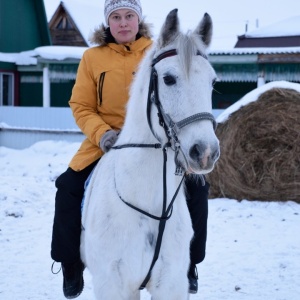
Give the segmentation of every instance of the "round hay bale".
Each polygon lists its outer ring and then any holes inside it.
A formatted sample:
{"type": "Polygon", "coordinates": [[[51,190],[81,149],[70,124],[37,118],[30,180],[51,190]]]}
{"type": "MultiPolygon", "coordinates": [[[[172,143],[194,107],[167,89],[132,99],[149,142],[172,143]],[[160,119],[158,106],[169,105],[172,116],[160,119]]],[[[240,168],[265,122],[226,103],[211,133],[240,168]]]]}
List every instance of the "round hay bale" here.
{"type": "Polygon", "coordinates": [[[210,198],[226,197],[241,200],[245,199],[250,200],[285,201],[292,200],[300,203],[300,94],[297,90],[282,88],[273,88],[261,94],[256,101],[242,107],[230,115],[226,122],[218,124],[216,133],[220,141],[221,155],[214,169],[207,177],[211,185],[210,198]]]}

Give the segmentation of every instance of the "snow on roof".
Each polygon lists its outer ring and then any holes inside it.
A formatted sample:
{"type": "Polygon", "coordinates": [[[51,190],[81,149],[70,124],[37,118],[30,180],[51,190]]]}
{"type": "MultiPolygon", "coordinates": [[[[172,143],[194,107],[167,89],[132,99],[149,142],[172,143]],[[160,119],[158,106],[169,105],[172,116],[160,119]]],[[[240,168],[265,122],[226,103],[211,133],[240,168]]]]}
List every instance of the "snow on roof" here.
{"type": "MultiPolygon", "coordinates": [[[[55,60],[76,59],[80,60],[84,52],[88,47],[62,46],[42,46],[30,51],[25,51],[18,53],[4,53],[0,52],[0,61],[5,62],[11,63],[15,63],[18,65],[37,65],[37,58],[41,58],[51,60],[55,60]]],[[[300,47],[288,47],[286,48],[238,48],[227,50],[215,50],[210,52],[210,56],[225,55],[235,55],[258,54],[265,54],[288,53],[300,53],[300,47]]]]}
{"type": "Polygon", "coordinates": [[[293,36],[300,36],[300,15],[298,15],[278,22],[265,27],[254,30],[245,34],[245,37],[250,38],[274,37],[293,36]]]}
{"type": "Polygon", "coordinates": [[[39,47],[34,50],[36,55],[42,58],[52,60],[63,60],[69,58],[77,59],[81,59],[84,52],[89,47],[84,47],[64,46],[41,46],[43,47],[39,47]]]}
{"type": "Polygon", "coordinates": [[[80,60],[84,52],[89,47],[84,47],[62,46],[42,46],[30,51],[25,51],[18,53],[4,53],[0,52],[0,61],[3,62],[14,63],[18,65],[36,65],[39,57],[40,58],[51,60],[57,60],[62,61],[66,59],[76,59],[80,60]]]}
{"type": "Polygon", "coordinates": [[[230,115],[241,108],[241,107],[246,105],[257,100],[261,94],[272,88],[282,88],[293,89],[299,92],[300,92],[300,84],[284,81],[274,81],[269,83],[268,83],[261,86],[253,90],[247,94],[242,98],[226,109],[218,116],[216,121],[219,123],[222,123],[226,121],[230,115]]]}
{"type": "Polygon", "coordinates": [[[35,65],[37,64],[37,60],[35,50],[31,50],[29,51],[25,51],[18,53],[4,53],[0,52],[0,60],[1,62],[14,63],[18,65],[35,65]]]}

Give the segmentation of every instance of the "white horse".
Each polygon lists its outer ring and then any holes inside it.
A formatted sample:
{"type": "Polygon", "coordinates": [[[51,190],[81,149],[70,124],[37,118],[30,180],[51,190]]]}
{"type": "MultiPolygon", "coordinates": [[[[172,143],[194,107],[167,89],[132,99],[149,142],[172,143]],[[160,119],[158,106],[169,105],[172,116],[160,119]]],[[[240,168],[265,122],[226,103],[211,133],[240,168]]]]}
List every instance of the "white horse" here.
{"type": "Polygon", "coordinates": [[[97,299],[108,300],[140,300],[140,285],[145,286],[154,300],[179,300],[188,299],[188,285],[187,272],[189,264],[189,247],[193,232],[183,189],[179,187],[184,175],[175,176],[175,169],[182,169],[183,173],[204,174],[210,172],[219,156],[219,143],[214,131],[215,122],[211,114],[212,108],[211,98],[212,88],[216,75],[207,58],[205,52],[211,40],[212,32],[212,22],[209,15],[205,14],[195,31],[184,34],[179,31],[179,21],[176,8],[168,14],[158,39],[142,61],[132,87],[124,126],[114,147],[100,160],[93,173],[86,191],[83,213],[83,229],[81,237],[81,250],[82,260],[92,274],[95,295],[97,299]]]}

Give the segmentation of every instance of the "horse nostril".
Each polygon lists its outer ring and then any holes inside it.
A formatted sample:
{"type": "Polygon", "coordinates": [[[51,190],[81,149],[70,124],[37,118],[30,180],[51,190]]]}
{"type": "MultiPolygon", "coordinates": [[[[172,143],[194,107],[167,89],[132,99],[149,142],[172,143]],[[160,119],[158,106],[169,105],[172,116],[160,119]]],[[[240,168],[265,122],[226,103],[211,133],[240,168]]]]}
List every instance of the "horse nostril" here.
{"type": "Polygon", "coordinates": [[[204,152],[206,148],[204,144],[200,143],[198,143],[191,147],[190,152],[190,156],[192,159],[197,161],[200,160],[200,159],[204,152]]]}
{"type": "Polygon", "coordinates": [[[194,145],[190,150],[190,157],[195,160],[196,159],[199,157],[199,148],[201,148],[197,145],[194,145]]]}

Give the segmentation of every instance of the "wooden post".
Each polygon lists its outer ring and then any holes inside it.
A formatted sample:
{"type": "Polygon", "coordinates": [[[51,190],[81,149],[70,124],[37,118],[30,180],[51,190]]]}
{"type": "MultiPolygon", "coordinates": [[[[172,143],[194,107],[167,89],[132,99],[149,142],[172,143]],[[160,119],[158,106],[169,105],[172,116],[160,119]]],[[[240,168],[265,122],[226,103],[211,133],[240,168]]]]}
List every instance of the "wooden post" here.
{"type": "Polygon", "coordinates": [[[50,107],[50,85],[49,70],[48,66],[45,66],[43,69],[43,107],[50,107]]]}

